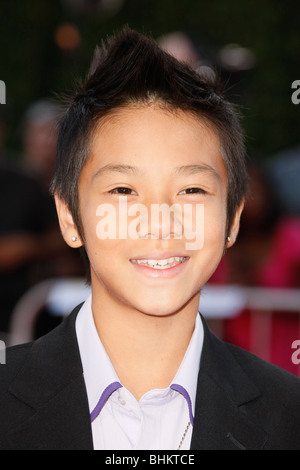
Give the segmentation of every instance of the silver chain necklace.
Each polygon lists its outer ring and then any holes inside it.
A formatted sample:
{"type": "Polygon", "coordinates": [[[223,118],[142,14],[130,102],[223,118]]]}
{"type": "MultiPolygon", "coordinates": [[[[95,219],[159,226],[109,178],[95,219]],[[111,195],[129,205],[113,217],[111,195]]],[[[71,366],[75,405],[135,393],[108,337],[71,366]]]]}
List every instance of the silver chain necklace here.
{"type": "Polygon", "coordinates": [[[180,442],[177,450],[180,450],[181,448],[187,433],[189,428],[191,424],[191,422],[189,421],[186,427],[180,442]]]}

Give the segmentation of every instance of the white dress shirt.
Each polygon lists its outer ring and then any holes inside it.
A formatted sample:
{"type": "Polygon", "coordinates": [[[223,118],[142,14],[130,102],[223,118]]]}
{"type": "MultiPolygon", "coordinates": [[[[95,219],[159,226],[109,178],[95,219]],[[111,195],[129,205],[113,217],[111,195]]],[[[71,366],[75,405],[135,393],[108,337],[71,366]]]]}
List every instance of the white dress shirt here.
{"type": "Polygon", "coordinates": [[[122,385],[106,352],[98,335],[94,322],[91,305],[91,295],[79,311],[76,321],[76,331],[84,374],[90,411],[94,449],[119,450],[135,450],[142,449],[165,450],[178,449],[186,429],[188,428],[180,449],[190,449],[198,374],[203,341],[203,327],[200,315],[197,316],[194,332],[182,362],[170,386],[164,389],[154,389],[145,393],[139,401],[122,385]]]}

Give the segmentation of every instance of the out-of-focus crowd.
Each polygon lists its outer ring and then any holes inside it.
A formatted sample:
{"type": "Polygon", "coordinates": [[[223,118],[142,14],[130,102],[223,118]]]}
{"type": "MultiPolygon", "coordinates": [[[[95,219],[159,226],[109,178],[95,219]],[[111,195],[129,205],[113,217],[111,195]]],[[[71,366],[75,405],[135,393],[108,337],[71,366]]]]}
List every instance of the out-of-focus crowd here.
{"type": "Polygon", "coordinates": [[[49,184],[54,170],[57,135],[57,125],[61,112],[59,104],[54,101],[45,99],[32,104],[28,109],[20,124],[21,152],[18,156],[6,147],[7,124],[3,108],[0,117],[0,307],[0,329],[3,341],[9,332],[12,313],[19,299],[34,285],[46,279],[60,277],[81,275],[83,270],[78,254],[67,246],[62,238],[58,224],[54,201],[49,192],[49,184]]]}

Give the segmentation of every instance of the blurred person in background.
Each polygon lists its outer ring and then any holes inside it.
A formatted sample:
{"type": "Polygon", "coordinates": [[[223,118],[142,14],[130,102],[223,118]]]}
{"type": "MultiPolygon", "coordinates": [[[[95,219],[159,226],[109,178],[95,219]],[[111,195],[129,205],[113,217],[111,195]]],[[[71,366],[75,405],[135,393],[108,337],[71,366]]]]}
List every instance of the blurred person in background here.
{"type": "Polygon", "coordinates": [[[199,38],[196,45],[188,34],[183,31],[173,31],[158,38],[157,43],[163,50],[171,55],[181,62],[186,63],[207,78],[214,78],[215,73],[212,67],[214,60],[210,47],[199,39],[199,38]]]}
{"type": "MultiPolygon", "coordinates": [[[[229,251],[225,255],[211,282],[255,287],[276,288],[300,288],[300,216],[286,214],[281,204],[275,187],[262,165],[251,164],[249,168],[250,188],[250,194],[245,206],[241,222],[238,243],[229,251]]],[[[280,312],[272,315],[271,330],[271,346],[270,361],[298,375],[298,366],[291,362],[291,344],[295,340],[299,330],[299,323],[298,316],[292,313],[280,312]]],[[[251,316],[249,311],[245,309],[239,316],[225,320],[225,327],[224,331],[225,339],[251,351],[250,326],[251,316]]]]}
{"type": "Polygon", "coordinates": [[[0,259],[0,303],[1,307],[0,322],[0,339],[6,340],[10,329],[11,316],[17,302],[32,286],[45,279],[51,277],[79,274],[81,266],[74,252],[66,247],[60,234],[54,203],[49,194],[48,186],[52,173],[56,147],[56,133],[55,126],[58,116],[58,108],[43,101],[31,106],[25,118],[23,130],[24,156],[17,159],[11,159],[11,153],[5,146],[5,120],[0,118],[0,259]]]}
{"type": "Polygon", "coordinates": [[[22,145],[23,163],[27,171],[31,173],[33,177],[39,180],[46,193],[49,194],[49,185],[53,174],[56,151],[57,131],[57,126],[62,110],[60,105],[55,101],[48,99],[44,99],[33,103],[28,108],[23,119],[22,126],[22,145]]]}
{"type": "Polygon", "coordinates": [[[50,250],[52,245],[49,231],[54,221],[50,224],[50,209],[47,199],[38,182],[26,173],[19,164],[18,160],[10,158],[10,153],[5,147],[5,128],[3,118],[0,123],[2,131],[0,169],[0,302],[1,306],[0,325],[0,330],[2,337],[9,332],[10,317],[15,304],[30,286],[35,278],[33,267],[37,261],[45,256],[50,250]]]}
{"type": "Polygon", "coordinates": [[[50,225],[54,222],[55,226],[54,233],[52,233],[52,241],[58,249],[57,258],[52,252],[51,262],[53,275],[61,277],[66,276],[80,276],[84,274],[78,253],[64,246],[58,225],[55,204],[52,196],[49,191],[49,187],[53,176],[56,154],[57,130],[59,121],[63,113],[62,105],[57,101],[48,98],[44,98],[33,103],[29,106],[22,120],[22,166],[27,173],[38,182],[44,193],[44,197],[47,201],[49,208],[48,216],[50,225]]]}
{"type": "Polygon", "coordinates": [[[180,61],[188,64],[196,69],[200,64],[200,58],[197,51],[192,42],[189,38],[184,32],[180,31],[175,31],[168,34],[161,36],[157,41],[160,47],[175,58],[180,61]]]}
{"type": "Polygon", "coordinates": [[[299,183],[300,179],[300,142],[297,145],[287,148],[273,156],[272,160],[267,164],[267,170],[270,178],[278,194],[282,205],[286,213],[300,216],[300,187],[299,183]]]}

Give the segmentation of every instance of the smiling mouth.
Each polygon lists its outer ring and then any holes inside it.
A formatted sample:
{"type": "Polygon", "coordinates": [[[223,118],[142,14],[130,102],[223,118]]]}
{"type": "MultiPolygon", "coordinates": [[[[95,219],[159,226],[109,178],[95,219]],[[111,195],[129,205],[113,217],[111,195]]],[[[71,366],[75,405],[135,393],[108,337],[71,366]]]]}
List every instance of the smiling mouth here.
{"type": "Polygon", "coordinates": [[[171,268],[175,266],[179,265],[185,261],[186,261],[187,257],[169,257],[171,258],[159,259],[131,259],[130,261],[135,264],[148,267],[153,269],[162,270],[171,268]]]}

